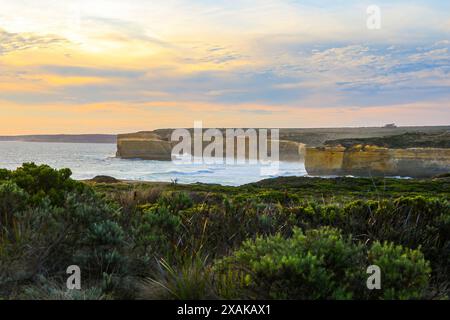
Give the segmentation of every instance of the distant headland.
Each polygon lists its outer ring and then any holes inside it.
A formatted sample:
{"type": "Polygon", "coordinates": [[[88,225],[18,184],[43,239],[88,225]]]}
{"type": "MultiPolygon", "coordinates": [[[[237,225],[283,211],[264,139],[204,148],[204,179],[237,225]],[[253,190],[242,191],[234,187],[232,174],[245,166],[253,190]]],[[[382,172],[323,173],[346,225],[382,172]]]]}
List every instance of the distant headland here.
{"type": "Polygon", "coordinates": [[[0,141],[10,141],[33,142],[38,142],[61,143],[108,143],[115,144],[117,140],[117,135],[109,134],[78,134],[74,135],[66,134],[57,134],[55,135],[27,135],[5,136],[0,136],[0,141]]]}

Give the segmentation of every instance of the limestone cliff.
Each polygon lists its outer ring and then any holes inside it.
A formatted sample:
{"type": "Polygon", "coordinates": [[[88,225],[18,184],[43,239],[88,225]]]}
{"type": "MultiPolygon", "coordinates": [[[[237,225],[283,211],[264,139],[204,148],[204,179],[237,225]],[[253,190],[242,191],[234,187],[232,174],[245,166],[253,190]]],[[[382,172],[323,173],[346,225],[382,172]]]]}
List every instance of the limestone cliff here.
{"type": "Polygon", "coordinates": [[[429,177],[444,173],[450,172],[450,149],[442,148],[420,148],[398,149],[391,149],[373,146],[364,146],[359,145],[347,148],[340,146],[336,146],[313,148],[306,148],[305,163],[305,167],[308,174],[321,176],[327,175],[381,176],[429,177]]]}
{"type": "MultiPolygon", "coordinates": [[[[162,136],[153,132],[140,132],[136,133],[118,135],[117,142],[117,151],[116,156],[124,159],[137,158],[147,160],[153,160],[170,161],[172,156],[171,151],[173,147],[178,142],[172,142],[166,139],[170,138],[166,135],[162,136]]],[[[304,162],[304,144],[298,142],[285,140],[279,140],[280,160],[283,161],[287,161],[304,162]]],[[[237,153],[237,141],[235,141],[235,157],[237,153]]],[[[246,156],[248,159],[249,154],[247,145],[246,152],[246,156]]],[[[209,143],[204,141],[203,148],[205,148],[209,143]]],[[[223,147],[226,148],[226,140],[224,140],[225,146],[223,147]]],[[[223,152],[225,155],[226,149],[223,152]]]]}
{"type": "MultiPolygon", "coordinates": [[[[450,140],[450,127],[441,127],[399,128],[395,129],[377,128],[311,129],[280,129],[280,161],[286,161],[305,162],[306,171],[311,175],[394,176],[427,177],[450,172],[450,148],[446,147],[450,140]],[[334,141],[328,140],[330,137],[344,139],[334,141]],[[387,134],[385,130],[392,130],[392,134],[387,134]],[[310,147],[305,149],[305,143],[310,147]],[[395,132],[402,133],[395,136],[395,132]]],[[[124,158],[135,158],[170,161],[173,146],[178,142],[170,142],[171,129],[162,129],[153,131],[119,135],[117,140],[117,156],[124,158]]],[[[203,147],[209,144],[205,142],[203,147]]]]}
{"type": "Polygon", "coordinates": [[[117,142],[117,151],[116,156],[122,158],[129,159],[136,158],[148,160],[152,160],[171,161],[172,142],[161,140],[159,136],[151,132],[140,132],[138,133],[118,135],[117,142]]]}

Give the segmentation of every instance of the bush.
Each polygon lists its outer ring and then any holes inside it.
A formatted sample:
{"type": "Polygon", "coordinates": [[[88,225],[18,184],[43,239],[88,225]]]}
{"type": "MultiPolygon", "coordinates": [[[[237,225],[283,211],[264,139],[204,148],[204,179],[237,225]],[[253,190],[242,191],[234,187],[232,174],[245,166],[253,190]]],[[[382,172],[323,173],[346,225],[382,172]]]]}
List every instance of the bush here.
{"type": "Polygon", "coordinates": [[[11,212],[15,212],[24,208],[28,198],[28,194],[15,183],[10,181],[0,183],[0,209],[2,213],[11,212]]]}
{"type": "Polygon", "coordinates": [[[418,250],[414,250],[390,243],[383,243],[375,242],[368,252],[368,258],[369,264],[379,266],[382,272],[382,278],[381,282],[382,290],[373,290],[369,296],[372,298],[390,299],[419,299],[423,297],[429,281],[431,270],[428,261],[425,260],[422,253],[418,250]]]}
{"type": "Polygon", "coordinates": [[[143,281],[142,287],[140,293],[141,298],[154,300],[155,299],[169,299],[192,300],[210,299],[217,298],[214,291],[212,283],[212,273],[207,262],[207,257],[196,256],[187,257],[182,261],[176,265],[172,265],[163,259],[158,262],[158,271],[155,278],[148,278],[143,281]]]}
{"type": "Polygon", "coordinates": [[[422,196],[415,196],[411,197],[402,197],[392,200],[372,200],[364,201],[360,200],[348,202],[341,206],[333,205],[319,205],[311,203],[291,208],[282,209],[296,218],[296,225],[304,229],[317,228],[323,226],[331,226],[341,229],[344,234],[351,234],[360,241],[369,243],[389,241],[409,248],[416,249],[420,247],[426,258],[431,262],[435,276],[439,277],[440,281],[450,282],[450,265],[448,260],[450,244],[450,203],[445,199],[430,198],[422,196]]]}
{"type": "Polygon", "coordinates": [[[29,282],[41,275],[51,274],[55,277],[65,277],[66,268],[73,264],[79,265],[86,279],[93,280],[100,279],[106,274],[124,275],[130,262],[124,255],[127,245],[123,228],[117,222],[119,214],[117,210],[87,187],[70,179],[68,170],[53,170],[46,166],[38,166],[26,163],[23,167],[3,175],[6,179],[0,185],[0,291],[11,292],[17,290],[16,287],[29,282]]]}
{"type": "Polygon", "coordinates": [[[35,283],[24,287],[22,292],[18,296],[19,299],[28,300],[109,300],[113,298],[109,295],[105,294],[101,287],[90,286],[86,288],[82,288],[81,290],[68,290],[63,280],[57,281],[47,279],[39,276],[35,283]]]}
{"type": "Polygon", "coordinates": [[[159,205],[167,208],[170,212],[175,214],[181,210],[187,209],[193,206],[193,202],[190,196],[187,194],[183,192],[170,192],[168,193],[163,195],[158,199],[158,203],[159,205]]]}
{"type": "Polygon", "coordinates": [[[181,228],[181,218],[171,213],[166,206],[155,205],[149,208],[148,208],[133,220],[133,226],[132,233],[136,247],[140,247],[143,251],[145,253],[158,256],[160,258],[169,254],[177,245],[181,228]]]}
{"type": "Polygon", "coordinates": [[[34,204],[38,204],[44,198],[48,197],[53,204],[61,205],[64,199],[64,193],[75,191],[80,191],[85,188],[85,185],[79,182],[70,179],[71,173],[70,169],[66,169],[56,170],[46,165],[37,165],[33,163],[25,163],[14,171],[4,172],[0,174],[0,180],[8,180],[12,181],[29,194],[31,195],[30,201],[34,204]]]}
{"type": "Polygon", "coordinates": [[[217,266],[220,270],[228,272],[228,268],[245,273],[245,278],[249,279],[247,288],[249,293],[249,298],[264,299],[347,299],[352,298],[355,284],[362,283],[362,270],[359,269],[363,258],[362,246],[353,244],[349,238],[345,238],[336,230],[324,228],[317,230],[311,230],[304,233],[299,229],[295,230],[292,238],[286,239],[278,235],[266,238],[259,237],[254,241],[248,241],[230,257],[219,262],[217,266]]]}
{"type": "Polygon", "coordinates": [[[374,244],[368,252],[362,244],[356,243],[349,238],[344,237],[338,230],[325,227],[315,230],[310,230],[305,233],[296,228],[292,237],[287,239],[277,235],[245,242],[242,247],[229,257],[217,262],[216,269],[219,274],[241,273],[244,278],[248,279],[244,289],[247,293],[246,298],[259,299],[363,299],[370,297],[370,291],[366,287],[366,268],[371,264],[378,264],[382,268],[383,290],[375,298],[396,299],[408,299],[420,297],[427,285],[430,271],[428,264],[424,259],[422,254],[416,250],[405,249],[400,246],[374,244]]]}
{"type": "Polygon", "coordinates": [[[17,234],[16,221],[17,217],[16,217],[15,213],[25,208],[25,204],[28,199],[28,194],[24,190],[20,188],[14,182],[8,181],[0,184],[0,241],[6,238],[12,241],[19,235],[17,234]]]}

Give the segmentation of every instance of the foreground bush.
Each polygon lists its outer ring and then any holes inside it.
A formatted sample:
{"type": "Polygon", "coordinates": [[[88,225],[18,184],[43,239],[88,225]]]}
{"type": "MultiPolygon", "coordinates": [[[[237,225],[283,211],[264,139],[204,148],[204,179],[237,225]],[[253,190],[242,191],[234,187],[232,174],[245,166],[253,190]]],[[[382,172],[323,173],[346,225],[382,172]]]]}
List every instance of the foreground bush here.
{"type": "Polygon", "coordinates": [[[249,298],[256,299],[358,299],[373,298],[396,299],[417,299],[422,297],[427,287],[430,274],[430,268],[420,251],[408,249],[390,244],[374,243],[369,250],[359,243],[355,243],[349,238],[344,237],[338,230],[327,228],[323,228],[316,230],[310,230],[304,233],[297,228],[291,238],[286,239],[278,235],[266,238],[258,238],[254,241],[248,241],[230,257],[218,262],[216,268],[226,276],[232,273],[241,273],[246,280],[245,289],[249,298]],[[367,266],[376,264],[382,269],[382,290],[369,291],[366,286],[366,280],[368,276],[366,272],[367,266]]]}
{"type": "Polygon", "coordinates": [[[57,171],[45,166],[37,166],[33,164],[27,164],[13,172],[3,171],[2,176],[5,180],[0,182],[0,294],[6,294],[16,291],[43,276],[66,277],[66,267],[76,264],[83,270],[83,276],[86,282],[101,282],[105,275],[121,276],[126,274],[129,259],[125,257],[126,246],[124,230],[117,222],[118,211],[84,185],[70,179],[70,170],[57,171]]]}
{"type": "Polygon", "coordinates": [[[427,288],[431,271],[428,261],[425,260],[423,254],[418,250],[414,250],[390,243],[382,244],[376,241],[368,251],[368,264],[379,266],[382,271],[382,290],[376,290],[371,292],[370,297],[372,298],[376,297],[389,300],[396,299],[418,299],[422,298],[427,288]]]}

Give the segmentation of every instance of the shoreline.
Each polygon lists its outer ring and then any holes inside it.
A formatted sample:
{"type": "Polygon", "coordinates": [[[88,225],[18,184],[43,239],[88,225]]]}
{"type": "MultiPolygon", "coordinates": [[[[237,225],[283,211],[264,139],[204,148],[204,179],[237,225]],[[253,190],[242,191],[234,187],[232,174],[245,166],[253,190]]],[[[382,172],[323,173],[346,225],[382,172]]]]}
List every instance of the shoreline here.
{"type": "Polygon", "coordinates": [[[98,184],[113,185],[115,184],[136,185],[175,186],[186,186],[186,187],[198,185],[207,186],[215,186],[241,188],[240,187],[273,181],[275,184],[277,180],[284,179],[292,179],[316,181],[327,181],[347,179],[356,180],[374,180],[409,181],[425,181],[445,179],[450,179],[450,172],[448,176],[438,177],[440,176],[425,178],[399,177],[392,176],[382,177],[334,176],[313,176],[309,175],[299,176],[282,176],[262,179],[254,182],[241,184],[242,185],[226,185],[218,183],[197,182],[189,183],[177,183],[165,181],[136,180],[128,179],[118,179],[108,176],[99,176],[89,179],[74,179],[78,181],[90,184],[98,184]]]}

